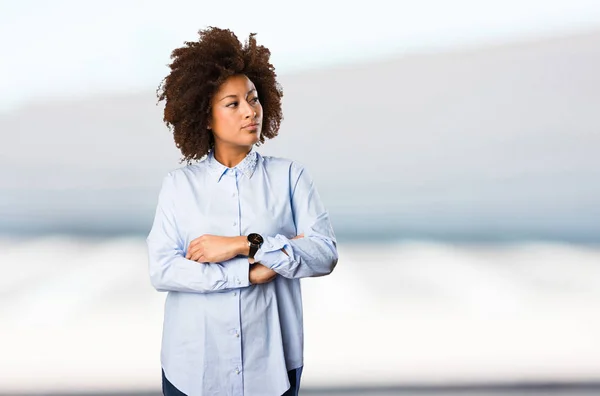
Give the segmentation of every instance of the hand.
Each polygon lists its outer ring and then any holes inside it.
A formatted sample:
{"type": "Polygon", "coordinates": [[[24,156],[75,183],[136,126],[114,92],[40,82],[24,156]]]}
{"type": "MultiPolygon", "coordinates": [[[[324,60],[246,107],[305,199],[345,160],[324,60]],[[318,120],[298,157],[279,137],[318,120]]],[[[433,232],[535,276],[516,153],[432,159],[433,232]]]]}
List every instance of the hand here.
{"type": "Polygon", "coordinates": [[[228,260],[238,255],[239,245],[239,237],[227,237],[205,234],[191,241],[187,251],[186,257],[187,259],[203,263],[220,262],[228,260]]]}
{"type": "Polygon", "coordinates": [[[249,271],[249,280],[251,284],[260,284],[267,283],[273,280],[277,275],[277,273],[271,269],[261,264],[251,264],[249,271]]]}

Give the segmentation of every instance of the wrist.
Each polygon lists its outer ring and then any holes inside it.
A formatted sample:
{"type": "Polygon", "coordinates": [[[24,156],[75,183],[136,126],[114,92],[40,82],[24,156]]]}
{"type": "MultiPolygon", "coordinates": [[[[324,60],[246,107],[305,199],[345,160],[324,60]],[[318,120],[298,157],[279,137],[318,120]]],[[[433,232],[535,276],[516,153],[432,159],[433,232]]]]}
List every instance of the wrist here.
{"type": "Polygon", "coordinates": [[[248,240],[246,236],[241,236],[239,237],[235,237],[239,239],[238,240],[237,245],[238,243],[238,247],[237,251],[239,255],[248,256],[249,254],[249,249],[248,240]]]}

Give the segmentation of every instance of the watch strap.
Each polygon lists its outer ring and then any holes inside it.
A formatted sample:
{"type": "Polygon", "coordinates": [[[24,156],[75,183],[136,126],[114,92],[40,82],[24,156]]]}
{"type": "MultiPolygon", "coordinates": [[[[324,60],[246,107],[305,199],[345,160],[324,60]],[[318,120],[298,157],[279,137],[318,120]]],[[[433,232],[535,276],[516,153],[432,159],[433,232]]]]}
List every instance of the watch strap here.
{"type": "Polygon", "coordinates": [[[249,252],[249,256],[250,258],[254,258],[255,255],[259,248],[259,245],[251,244],[249,244],[250,247],[249,252]]]}

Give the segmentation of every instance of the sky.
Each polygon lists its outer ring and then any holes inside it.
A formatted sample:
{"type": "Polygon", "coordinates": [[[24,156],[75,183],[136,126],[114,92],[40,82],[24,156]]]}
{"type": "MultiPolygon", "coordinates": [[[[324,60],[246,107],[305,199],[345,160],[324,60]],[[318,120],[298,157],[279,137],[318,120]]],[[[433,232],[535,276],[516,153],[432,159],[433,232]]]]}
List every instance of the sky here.
{"type": "Polygon", "coordinates": [[[42,101],[57,98],[155,89],[167,72],[171,50],[196,39],[198,30],[207,26],[230,28],[243,40],[252,32],[257,33],[257,41],[271,49],[273,62],[279,74],[349,63],[361,62],[414,52],[427,52],[570,33],[600,27],[600,2],[593,0],[517,0],[492,1],[458,0],[449,2],[444,0],[396,1],[369,0],[360,2],[307,0],[291,3],[273,0],[255,1],[205,1],[171,0],[167,8],[164,1],[119,0],[87,1],[57,0],[51,2],[31,0],[12,1],[0,0],[0,47],[2,54],[0,62],[1,88],[0,111],[5,111],[28,102],[42,101]]]}

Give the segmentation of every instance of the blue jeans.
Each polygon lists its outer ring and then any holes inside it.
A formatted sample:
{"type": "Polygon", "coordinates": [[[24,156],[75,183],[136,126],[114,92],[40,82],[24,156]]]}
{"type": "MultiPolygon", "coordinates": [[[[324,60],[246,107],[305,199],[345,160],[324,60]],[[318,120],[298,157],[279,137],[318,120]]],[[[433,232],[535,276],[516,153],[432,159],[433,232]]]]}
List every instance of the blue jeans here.
{"type": "MultiPolygon", "coordinates": [[[[300,381],[303,367],[302,367],[288,371],[288,376],[290,384],[290,388],[281,396],[298,396],[299,389],[300,385],[300,381]]],[[[163,369],[162,374],[162,390],[164,396],[186,396],[183,392],[179,391],[174,385],[169,382],[165,375],[163,369]]]]}

